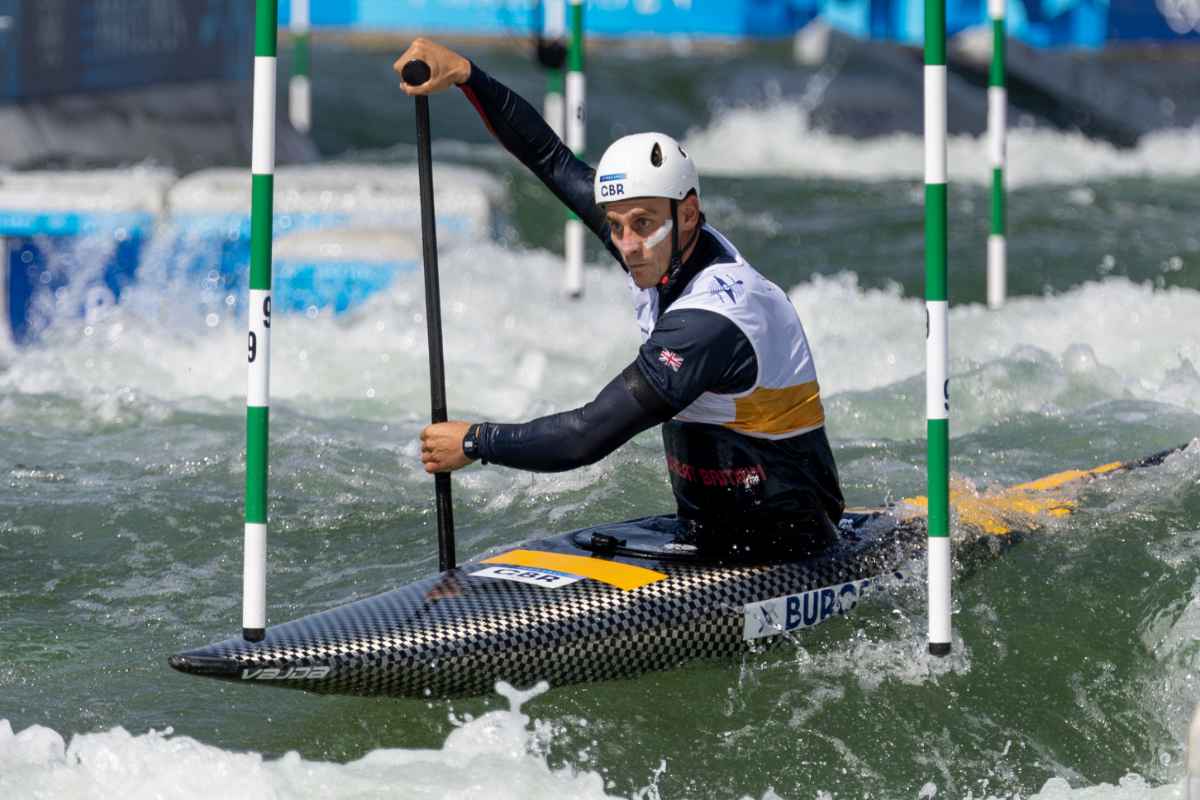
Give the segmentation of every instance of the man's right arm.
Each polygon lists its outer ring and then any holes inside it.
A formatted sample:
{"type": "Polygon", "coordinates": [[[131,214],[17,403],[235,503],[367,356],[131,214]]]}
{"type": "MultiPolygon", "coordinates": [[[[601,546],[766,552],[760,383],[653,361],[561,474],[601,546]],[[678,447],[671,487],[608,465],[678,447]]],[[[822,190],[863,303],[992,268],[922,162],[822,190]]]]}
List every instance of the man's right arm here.
{"type": "Polygon", "coordinates": [[[607,385],[593,401],[580,408],[519,424],[479,423],[468,435],[478,442],[478,454],[487,462],[534,471],[564,471],[596,462],[642,431],[672,418],[708,390],[734,395],[754,387],[758,374],[758,358],[748,337],[731,321],[718,313],[700,309],[669,311],[659,321],[651,338],[640,348],[639,357],[607,385]]]}
{"type": "Polygon", "coordinates": [[[608,384],[593,401],[580,408],[517,424],[479,423],[468,430],[467,437],[477,442],[477,454],[483,461],[532,471],[553,472],[565,471],[595,463],[637,434],[671,418],[677,410],[666,403],[646,380],[635,361],[608,384]]]}
{"type": "Polygon", "coordinates": [[[497,140],[529,169],[600,238],[607,248],[620,260],[609,239],[606,218],[594,201],[594,169],[573,154],[530,104],[516,93],[489,75],[472,62],[469,79],[459,86],[497,140]]]}
{"type": "Polygon", "coordinates": [[[457,85],[464,92],[494,136],[529,169],[570,209],[593,231],[618,262],[623,264],[619,253],[611,242],[604,213],[594,202],[593,182],[595,171],[571,152],[529,103],[461,55],[432,40],[418,37],[393,65],[393,69],[403,77],[403,68],[412,60],[424,61],[430,70],[429,78],[420,85],[410,85],[402,80],[401,89],[410,96],[430,95],[457,85]]]}

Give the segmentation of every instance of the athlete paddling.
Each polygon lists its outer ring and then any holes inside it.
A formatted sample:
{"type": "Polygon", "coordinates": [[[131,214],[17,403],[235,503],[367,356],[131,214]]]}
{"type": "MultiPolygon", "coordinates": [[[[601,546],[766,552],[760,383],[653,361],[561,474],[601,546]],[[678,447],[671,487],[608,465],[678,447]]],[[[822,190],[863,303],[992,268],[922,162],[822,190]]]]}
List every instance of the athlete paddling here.
{"type": "Polygon", "coordinates": [[[394,64],[398,73],[411,59],[426,61],[431,77],[421,86],[400,85],[408,95],[428,95],[458,85],[494,136],[590,228],[625,269],[643,342],[636,359],[583,407],[520,424],[454,421],[427,426],[421,434],[421,458],[428,473],[456,470],[476,460],[534,471],[564,471],[596,462],[639,433],[661,423],[668,467],[683,535],[702,549],[740,557],[791,556],[817,551],[831,543],[844,506],[833,455],[828,442],[814,363],[801,322],[786,294],[751,267],[732,244],[704,219],[695,164],[676,140],[659,132],[621,137],[606,150],[596,170],[575,156],[530,105],[466,58],[430,40],[418,39],[394,64]]]}

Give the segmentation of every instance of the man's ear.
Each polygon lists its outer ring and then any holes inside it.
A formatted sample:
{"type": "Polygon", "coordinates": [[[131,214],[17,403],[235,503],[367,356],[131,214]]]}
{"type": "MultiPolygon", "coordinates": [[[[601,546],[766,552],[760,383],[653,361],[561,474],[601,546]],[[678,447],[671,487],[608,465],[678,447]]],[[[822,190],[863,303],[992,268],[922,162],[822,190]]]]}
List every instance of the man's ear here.
{"type": "Polygon", "coordinates": [[[679,203],[679,207],[680,223],[681,227],[690,229],[699,225],[700,211],[698,198],[695,194],[691,194],[679,203]]]}

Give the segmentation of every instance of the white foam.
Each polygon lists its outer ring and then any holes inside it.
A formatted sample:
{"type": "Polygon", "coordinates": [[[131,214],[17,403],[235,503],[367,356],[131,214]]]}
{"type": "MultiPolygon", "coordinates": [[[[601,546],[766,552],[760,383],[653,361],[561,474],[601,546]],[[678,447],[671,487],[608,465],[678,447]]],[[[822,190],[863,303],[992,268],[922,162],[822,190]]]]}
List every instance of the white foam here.
{"type": "MultiPolygon", "coordinates": [[[[622,280],[614,268],[589,269],[589,292],[583,302],[568,303],[558,294],[560,262],[548,253],[523,253],[480,242],[457,250],[442,261],[443,328],[451,409],[478,411],[504,420],[592,396],[600,387],[597,376],[615,372],[635,354],[637,336],[622,280]]],[[[121,305],[90,321],[64,314],[47,334],[45,344],[17,352],[0,379],[3,390],[26,394],[54,393],[81,398],[126,393],[172,401],[199,397],[234,403],[246,394],[245,322],[230,311],[209,322],[178,296],[189,288],[157,285],[151,280],[129,290],[121,305]]],[[[396,417],[396,407],[415,410],[428,407],[428,368],[422,275],[401,274],[392,288],[347,316],[275,315],[272,340],[272,399],[294,401],[315,412],[332,402],[344,413],[349,399],[369,416],[396,417]]]]}
{"type": "MultiPolygon", "coordinates": [[[[553,798],[611,798],[602,775],[591,770],[549,766],[543,752],[554,731],[521,713],[521,705],[539,691],[520,693],[502,684],[497,688],[510,700],[510,707],[457,723],[441,749],[378,749],[349,764],[304,760],[295,751],[273,760],[254,752],[232,752],[165,731],[135,735],[119,727],[101,733],[75,734],[68,743],[59,733],[37,724],[14,734],[9,721],[0,719],[0,792],[32,800],[68,800],[115,797],[163,800],[205,800],[214,796],[277,798],[331,798],[394,797],[402,785],[404,797],[495,800],[553,798]]],[[[1184,797],[1181,782],[1157,786],[1131,772],[1115,783],[1073,787],[1064,777],[1050,778],[1029,800],[1173,800],[1184,797]]],[[[895,797],[933,798],[941,794],[936,783],[927,783],[911,794],[895,793],[895,797]]],[[[657,785],[659,770],[648,785],[631,796],[643,800],[660,797],[657,785]]],[[[987,800],[1019,800],[1023,795],[986,795],[987,800]]],[[[781,796],[768,787],[761,800],[780,800],[781,796]]],[[[833,793],[813,790],[812,796],[831,798],[833,793]]]]}
{"type": "MultiPolygon", "coordinates": [[[[1001,310],[990,311],[981,305],[953,306],[950,316],[952,403],[956,432],[997,414],[1042,410],[1056,403],[1075,403],[1130,396],[1200,410],[1200,378],[1192,366],[1200,363],[1200,292],[1177,288],[1160,290],[1119,277],[1099,282],[1089,282],[1057,296],[1012,298],[1001,310]]],[[[811,340],[823,393],[827,396],[897,385],[924,373],[924,303],[920,299],[903,297],[899,287],[863,290],[852,273],[831,277],[817,276],[789,292],[811,340]]],[[[923,387],[905,387],[915,393],[923,400],[923,387]]]]}
{"type": "Polygon", "coordinates": [[[1154,787],[1139,775],[1131,773],[1124,776],[1116,784],[1102,783],[1096,786],[1072,788],[1067,780],[1060,778],[1053,778],[1047,781],[1039,791],[1029,800],[1173,800],[1184,797],[1182,783],[1165,785],[1154,787]]]}
{"type": "MultiPolygon", "coordinates": [[[[1179,288],[1159,290],[1117,276],[1056,295],[1014,298],[997,312],[978,305],[953,305],[950,316],[952,412],[958,434],[1005,414],[1081,407],[1082,403],[1125,397],[1169,403],[1200,411],[1200,328],[1200,292],[1179,288]]],[[[582,405],[635,356],[639,341],[622,274],[608,265],[588,267],[588,291],[582,301],[566,302],[560,293],[561,260],[547,252],[510,250],[491,243],[476,243],[449,253],[442,261],[443,320],[450,415],[509,422],[582,405]]],[[[194,309],[194,288],[156,285],[150,280],[128,291],[119,307],[104,307],[87,320],[63,315],[42,345],[14,352],[0,378],[0,394],[14,397],[52,393],[78,402],[86,417],[107,425],[150,415],[160,419],[183,404],[235,412],[245,400],[245,322],[223,306],[207,320],[194,309]]],[[[428,409],[428,371],[422,276],[404,273],[393,286],[347,316],[276,315],[272,339],[272,403],[288,403],[311,414],[418,424],[428,409]]],[[[923,425],[923,415],[905,405],[923,401],[923,388],[907,385],[924,372],[924,303],[903,295],[899,287],[863,289],[852,272],[815,277],[789,291],[812,343],[824,397],[842,396],[867,427],[846,426],[846,416],[833,420],[846,432],[875,430],[858,399],[862,392],[890,388],[886,403],[896,410],[880,426],[901,416],[923,425]]],[[[79,418],[44,423],[78,425],[79,418]]],[[[19,403],[8,411],[27,413],[19,403]]]]}
{"type": "Polygon", "coordinates": [[[933,683],[946,674],[965,675],[971,670],[970,652],[957,633],[953,637],[950,656],[941,657],[929,655],[928,640],[923,630],[924,620],[912,619],[893,608],[890,628],[884,636],[857,629],[840,649],[813,654],[803,649],[797,640],[797,655],[793,665],[803,674],[835,677],[852,673],[865,691],[873,691],[886,682],[895,682],[914,686],[933,683]]]}
{"type": "MultiPolygon", "coordinates": [[[[814,127],[805,104],[779,100],[764,106],[732,108],[718,113],[706,128],[689,130],[684,143],[703,174],[733,176],[781,176],[870,180],[923,179],[924,145],[920,136],[900,133],[862,139],[830,134],[814,127]]],[[[1080,134],[1017,126],[1009,131],[1006,181],[1011,188],[1042,184],[1079,183],[1098,179],[1129,176],[1174,177],[1200,175],[1200,127],[1162,130],[1143,136],[1135,148],[1123,150],[1080,134]]],[[[987,136],[955,135],[948,139],[949,180],[982,184],[991,181],[987,136]]]]}
{"type": "MultiPolygon", "coordinates": [[[[1178,800],[1184,796],[1182,784],[1178,783],[1155,786],[1136,773],[1128,773],[1115,784],[1103,783],[1098,785],[1073,788],[1067,779],[1060,777],[1050,778],[1034,795],[1011,794],[997,795],[989,794],[980,796],[980,800],[1178,800]]],[[[937,783],[925,783],[914,796],[918,800],[932,800],[941,794],[937,783]]],[[[817,795],[820,800],[832,797],[822,792],[817,795]]],[[[969,791],[965,797],[970,798],[976,796],[969,791]]]]}
{"type": "Polygon", "coordinates": [[[8,720],[0,720],[0,790],[9,796],[28,798],[206,798],[216,797],[309,798],[394,797],[402,785],[404,797],[496,800],[549,798],[608,798],[603,777],[592,771],[550,767],[543,753],[550,731],[521,712],[521,705],[547,688],[544,683],[530,692],[518,692],[502,683],[496,688],[510,701],[508,710],[496,710],[459,724],[440,749],[378,749],[348,764],[304,760],[295,751],[273,760],[259,754],[227,751],[166,730],[134,735],[119,727],[101,733],[77,734],[68,742],[54,730],[36,724],[15,734],[8,720]]]}
{"type": "MultiPolygon", "coordinates": [[[[982,796],[979,800],[1178,800],[1184,796],[1182,783],[1174,783],[1155,787],[1137,773],[1130,773],[1120,778],[1117,784],[1102,783],[1098,785],[1073,788],[1068,780],[1057,776],[1047,780],[1039,791],[1029,796],[1018,794],[995,795],[989,794],[982,796]]],[[[939,788],[936,783],[926,783],[915,796],[919,800],[931,800],[939,795],[939,788]]],[[[966,798],[975,797],[969,791],[966,798]]]]}

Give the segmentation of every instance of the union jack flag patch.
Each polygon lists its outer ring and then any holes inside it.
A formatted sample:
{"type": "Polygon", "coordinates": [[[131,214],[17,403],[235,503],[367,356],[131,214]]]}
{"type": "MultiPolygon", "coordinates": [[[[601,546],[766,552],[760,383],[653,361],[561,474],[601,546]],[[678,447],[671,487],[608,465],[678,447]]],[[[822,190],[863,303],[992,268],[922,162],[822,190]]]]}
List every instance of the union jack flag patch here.
{"type": "Polygon", "coordinates": [[[677,372],[683,364],[683,358],[673,351],[664,348],[661,351],[658,358],[659,361],[669,367],[674,371],[677,372]]]}

